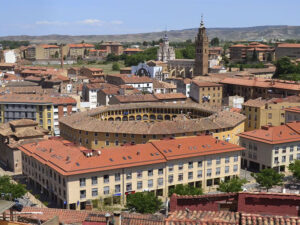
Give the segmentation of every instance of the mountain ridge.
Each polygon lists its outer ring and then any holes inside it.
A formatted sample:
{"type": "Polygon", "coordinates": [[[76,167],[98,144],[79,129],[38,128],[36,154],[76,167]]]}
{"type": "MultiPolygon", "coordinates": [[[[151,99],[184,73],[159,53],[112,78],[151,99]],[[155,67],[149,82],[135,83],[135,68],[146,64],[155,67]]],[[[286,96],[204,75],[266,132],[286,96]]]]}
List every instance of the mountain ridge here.
{"type": "MultiPolygon", "coordinates": [[[[207,28],[207,31],[209,38],[217,37],[222,40],[230,41],[239,41],[260,40],[263,38],[268,40],[273,39],[300,39],[300,26],[276,25],[271,26],[267,25],[265,26],[243,27],[235,27],[207,28]]],[[[69,43],[73,42],[77,43],[83,40],[86,42],[114,41],[125,42],[137,42],[157,40],[163,37],[165,31],[161,31],[159,32],[138,33],[132,34],[101,35],[62,35],[56,34],[33,36],[28,35],[0,36],[0,40],[30,41],[32,43],[69,43]]],[[[184,41],[190,39],[194,39],[199,28],[187,28],[185,29],[167,31],[170,41],[184,41]]]]}

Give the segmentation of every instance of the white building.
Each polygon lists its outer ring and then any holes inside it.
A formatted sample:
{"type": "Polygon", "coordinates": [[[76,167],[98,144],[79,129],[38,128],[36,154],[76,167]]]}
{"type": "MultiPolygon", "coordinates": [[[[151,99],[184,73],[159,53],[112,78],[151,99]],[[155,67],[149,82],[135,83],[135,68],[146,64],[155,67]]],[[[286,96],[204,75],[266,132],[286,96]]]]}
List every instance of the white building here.
{"type": "Polygon", "coordinates": [[[131,73],[134,74],[138,76],[147,76],[154,79],[162,80],[163,78],[163,68],[160,64],[159,66],[155,61],[150,61],[146,63],[140,63],[136,66],[132,66],[131,69],[131,73]]]}
{"type": "Polygon", "coordinates": [[[169,46],[169,42],[167,34],[166,33],[163,39],[163,43],[160,43],[160,45],[157,54],[157,59],[158,61],[167,62],[170,60],[174,60],[175,58],[175,52],[174,48],[169,46]]]}
{"type": "Polygon", "coordinates": [[[4,57],[5,63],[16,63],[17,61],[17,57],[14,50],[5,50],[4,53],[4,57]]]}

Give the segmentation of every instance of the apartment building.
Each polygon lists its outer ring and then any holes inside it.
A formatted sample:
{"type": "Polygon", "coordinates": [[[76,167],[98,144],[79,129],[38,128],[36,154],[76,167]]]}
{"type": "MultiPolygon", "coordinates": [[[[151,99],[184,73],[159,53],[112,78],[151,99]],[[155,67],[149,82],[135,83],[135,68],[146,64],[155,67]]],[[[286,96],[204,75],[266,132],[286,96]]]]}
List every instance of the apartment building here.
{"type": "Polygon", "coordinates": [[[278,80],[259,78],[242,78],[228,77],[218,82],[223,85],[223,96],[231,96],[235,95],[244,96],[245,100],[252,99],[260,97],[268,99],[269,98],[282,98],[294,95],[300,95],[300,84],[294,81],[288,81],[278,80]]]}
{"type": "Polygon", "coordinates": [[[239,134],[240,138],[240,145],[246,149],[242,153],[242,166],[254,171],[258,171],[262,169],[269,168],[273,168],[281,172],[287,172],[289,164],[293,162],[295,159],[300,160],[300,122],[292,122],[284,125],[276,126],[264,126],[260,129],[246,132],[239,134]]]}
{"type": "Polygon", "coordinates": [[[117,42],[112,42],[113,41],[109,42],[105,42],[100,45],[100,49],[102,50],[106,50],[107,54],[112,54],[119,55],[123,54],[123,47],[121,43],[117,42]]]}
{"type": "Polygon", "coordinates": [[[124,204],[128,195],[135,192],[152,191],[158,196],[167,197],[170,190],[178,184],[187,184],[202,188],[206,191],[215,190],[221,180],[226,180],[239,175],[240,171],[240,152],[244,148],[223,141],[217,140],[210,136],[191,137],[156,141],[147,144],[131,145],[107,149],[95,150],[87,149],[81,146],[77,146],[65,140],[56,138],[31,144],[21,146],[23,166],[23,174],[29,178],[29,182],[51,200],[56,202],[62,207],[74,209],[84,209],[87,200],[104,198],[113,196],[119,203],[124,204]]]}
{"type": "Polygon", "coordinates": [[[83,67],[81,67],[79,72],[80,76],[85,76],[91,79],[96,78],[104,78],[103,70],[100,68],[83,67]]]}
{"type": "Polygon", "coordinates": [[[222,97],[223,89],[221,84],[214,83],[210,82],[196,81],[192,81],[190,89],[190,97],[195,101],[199,103],[203,103],[214,106],[221,106],[222,102],[222,97]]]}
{"type": "Polygon", "coordinates": [[[58,58],[59,58],[61,54],[60,51],[60,47],[56,45],[40,44],[42,45],[36,45],[35,48],[35,60],[51,59],[58,58]]]}
{"type": "Polygon", "coordinates": [[[46,139],[49,131],[43,128],[39,127],[37,122],[32,120],[24,119],[19,119],[21,120],[16,120],[5,123],[0,125],[0,158],[1,164],[5,166],[9,170],[17,174],[22,173],[22,166],[21,153],[18,147],[23,144],[36,142],[40,140],[46,139]]]}
{"type": "Polygon", "coordinates": [[[300,121],[300,106],[295,107],[287,108],[285,110],[285,123],[291,122],[294,121],[300,121]]]}
{"type": "Polygon", "coordinates": [[[81,43],[79,44],[69,44],[65,46],[63,50],[65,56],[66,54],[67,58],[78,59],[76,58],[81,58],[81,59],[88,55],[90,50],[93,50],[95,46],[93,44],[81,43]]]}
{"type": "Polygon", "coordinates": [[[25,94],[6,94],[0,96],[0,108],[1,112],[0,117],[0,122],[4,123],[8,122],[12,120],[25,119],[30,119],[38,122],[40,127],[42,127],[47,130],[54,135],[60,135],[58,119],[62,117],[77,112],[76,100],[70,97],[45,95],[25,94]]]}
{"type": "Polygon", "coordinates": [[[294,59],[300,58],[300,44],[294,43],[280,43],[276,45],[275,50],[275,55],[277,61],[279,59],[286,56],[287,57],[294,59]]]}
{"type": "Polygon", "coordinates": [[[277,126],[285,123],[285,118],[286,108],[300,106],[300,96],[291,96],[286,98],[273,98],[268,100],[260,98],[249,100],[243,104],[242,113],[246,116],[245,127],[245,131],[248,131],[261,128],[262,126],[269,125],[277,126]]]}

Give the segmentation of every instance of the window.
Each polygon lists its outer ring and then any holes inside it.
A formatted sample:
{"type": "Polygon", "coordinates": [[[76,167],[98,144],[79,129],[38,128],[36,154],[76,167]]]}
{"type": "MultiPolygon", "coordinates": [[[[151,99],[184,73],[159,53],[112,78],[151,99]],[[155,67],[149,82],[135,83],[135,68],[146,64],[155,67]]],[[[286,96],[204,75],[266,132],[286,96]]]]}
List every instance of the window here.
{"type": "Polygon", "coordinates": [[[98,145],[98,140],[96,138],[94,141],[95,145],[98,145]]]}
{"type": "Polygon", "coordinates": [[[80,187],[82,187],[86,186],[86,179],[84,178],[80,178],[80,187]]]}
{"type": "Polygon", "coordinates": [[[132,183],[127,183],[126,186],[126,191],[131,191],[132,189],[132,183]]]}
{"type": "Polygon", "coordinates": [[[161,169],[158,169],[158,175],[163,175],[163,168],[159,168],[161,169]]]}
{"type": "Polygon", "coordinates": [[[290,152],[292,153],[294,150],[294,146],[292,144],[290,147],[290,152]]]}
{"type": "Polygon", "coordinates": [[[297,156],[297,160],[300,160],[300,153],[298,153],[297,156]]]}
{"type": "Polygon", "coordinates": [[[282,161],[283,163],[286,162],[286,156],[282,156],[282,161]]]}
{"type": "Polygon", "coordinates": [[[202,163],[203,165],[202,161],[203,160],[199,161],[198,162],[198,167],[202,167],[202,163]]]}
{"type": "Polygon", "coordinates": [[[94,176],[90,179],[92,179],[92,185],[97,185],[98,183],[98,181],[97,176],[94,176]]]}
{"type": "Polygon", "coordinates": [[[225,173],[229,173],[229,166],[225,166],[225,173]]]}
{"type": "Polygon", "coordinates": [[[119,193],[120,191],[120,185],[118,184],[119,185],[115,185],[115,193],[119,193]]]}
{"type": "Polygon", "coordinates": [[[126,175],[126,179],[128,180],[132,179],[132,173],[130,172],[129,171],[126,175]]]}
{"type": "Polygon", "coordinates": [[[268,119],[272,119],[272,113],[268,113],[268,119]]]}
{"type": "Polygon", "coordinates": [[[279,152],[279,147],[275,147],[275,149],[274,154],[278,154],[279,152]]]}
{"type": "Polygon", "coordinates": [[[115,133],[115,137],[119,137],[119,134],[117,133],[115,133]]]}
{"type": "Polygon", "coordinates": [[[291,155],[290,154],[289,159],[290,162],[293,161],[293,155],[291,155]]]}
{"type": "Polygon", "coordinates": [[[109,193],[109,186],[104,186],[103,191],[104,195],[110,194],[109,193]]]}
{"type": "Polygon", "coordinates": [[[275,157],[274,159],[274,163],[279,163],[278,157],[275,157]]]}
{"type": "Polygon", "coordinates": [[[212,169],[207,169],[207,175],[209,178],[212,174],[212,169]]]}
{"type": "Polygon", "coordinates": [[[104,183],[109,183],[109,175],[104,175],[104,183]]]}
{"type": "Polygon", "coordinates": [[[189,181],[191,179],[193,179],[193,172],[188,172],[188,177],[189,181]]]}
{"type": "Polygon", "coordinates": [[[230,157],[228,156],[226,157],[225,158],[225,163],[229,163],[230,161],[230,157]]]}
{"type": "Polygon", "coordinates": [[[137,184],[137,189],[142,189],[143,187],[143,182],[142,181],[138,181],[137,184]]]}
{"type": "Polygon", "coordinates": [[[153,176],[153,170],[148,170],[148,175],[149,177],[153,176]]]}
{"type": "Polygon", "coordinates": [[[300,151],[300,145],[297,145],[297,151],[300,151]]]}
{"type": "Polygon", "coordinates": [[[233,171],[236,172],[238,171],[238,165],[234,165],[233,167],[233,171]]]}
{"type": "Polygon", "coordinates": [[[178,166],[178,170],[182,170],[183,168],[183,163],[179,163],[178,166]]]}
{"type": "Polygon", "coordinates": [[[98,196],[98,188],[93,188],[92,191],[92,196],[94,197],[98,196]]]}
{"type": "Polygon", "coordinates": [[[80,197],[81,199],[86,198],[86,190],[80,190],[80,197]]]}
{"type": "Polygon", "coordinates": [[[216,159],[216,163],[218,166],[221,162],[221,159],[222,158],[218,157],[216,159]]]}
{"type": "Polygon", "coordinates": [[[174,176],[173,175],[169,175],[168,178],[168,182],[171,183],[173,182],[174,176]]]}
{"type": "Polygon", "coordinates": [[[211,159],[207,159],[207,166],[211,166],[212,164],[212,160],[211,159]]]}
{"type": "Polygon", "coordinates": [[[120,173],[116,173],[115,175],[115,179],[116,183],[118,181],[120,181],[120,173]]]}
{"type": "Polygon", "coordinates": [[[137,178],[142,178],[142,171],[137,171],[137,178]]]}
{"type": "Polygon", "coordinates": [[[105,143],[106,143],[106,146],[109,146],[109,141],[107,139],[105,143]]]}
{"type": "Polygon", "coordinates": [[[158,181],[158,186],[162,186],[163,184],[163,178],[158,178],[157,183],[158,181]]]}
{"type": "Polygon", "coordinates": [[[169,165],[168,167],[168,171],[171,172],[173,172],[174,168],[174,166],[173,165],[169,165]]]}
{"type": "Polygon", "coordinates": [[[106,137],[109,137],[109,133],[106,133],[106,137]]]}
{"type": "Polygon", "coordinates": [[[283,146],[282,149],[282,153],[286,153],[286,146],[283,146]]]}
{"type": "Polygon", "coordinates": [[[148,188],[152,188],[153,186],[153,179],[149,179],[148,182],[148,188]]]}
{"type": "Polygon", "coordinates": [[[117,146],[119,145],[119,141],[116,140],[115,143],[116,147],[117,146]]]}
{"type": "Polygon", "coordinates": [[[197,178],[202,178],[202,170],[198,170],[197,173],[197,178]]]}
{"type": "Polygon", "coordinates": [[[234,158],[234,162],[237,162],[238,160],[238,155],[235,155],[234,158]]]}
{"type": "Polygon", "coordinates": [[[188,168],[191,169],[193,168],[193,162],[188,162],[188,168]]]}
{"type": "Polygon", "coordinates": [[[221,168],[219,167],[217,167],[216,170],[216,175],[220,175],[221,168]]]}
{"type": "Polygon", "coordinates": [[[183,173],[179,173],[178,176],[178,181],[182,181],[183,179],[183,173]]]}
{"type": "Polygon", "coordinates": [[[95,132],[94,135],[95,137],[98,136],[98,133],[95,132]]]}

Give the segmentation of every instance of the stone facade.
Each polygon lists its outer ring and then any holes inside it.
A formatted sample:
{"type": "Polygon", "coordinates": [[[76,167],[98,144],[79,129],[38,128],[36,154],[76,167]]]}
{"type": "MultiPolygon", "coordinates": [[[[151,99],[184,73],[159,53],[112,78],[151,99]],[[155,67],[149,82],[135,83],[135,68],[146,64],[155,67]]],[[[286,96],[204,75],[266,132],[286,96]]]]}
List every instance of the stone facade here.
{"type": "Polygon", "coordinates": [[[167,34],[166,33],[163,39],[163,43],[161,43],[157,53],[157,57],[158,61],[167,62],[170,60],[174,60],[175,58],[175,52],[174,48],[169,46],[169,42],[167,34]]]}
{"type": "Polygon", "coordinates": [[[200,26],[197,37],[195,39],[195,44],[196,48],[195,59],[194,76],[203,75],[207,74],[208,72],[208,62],[209,46],[209,42],[208,37],[206,33],[206,29],[204,26],[203,20],[202,19],[200,26]]]}

